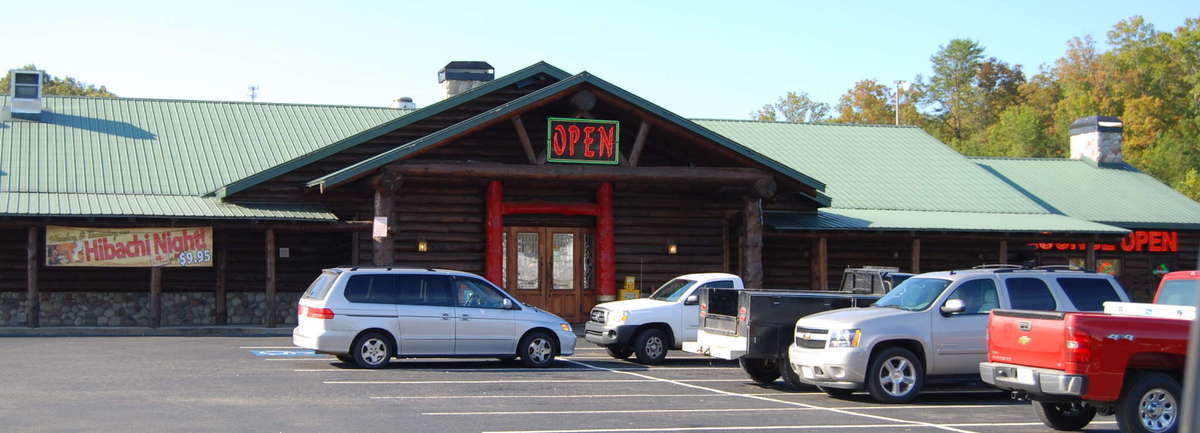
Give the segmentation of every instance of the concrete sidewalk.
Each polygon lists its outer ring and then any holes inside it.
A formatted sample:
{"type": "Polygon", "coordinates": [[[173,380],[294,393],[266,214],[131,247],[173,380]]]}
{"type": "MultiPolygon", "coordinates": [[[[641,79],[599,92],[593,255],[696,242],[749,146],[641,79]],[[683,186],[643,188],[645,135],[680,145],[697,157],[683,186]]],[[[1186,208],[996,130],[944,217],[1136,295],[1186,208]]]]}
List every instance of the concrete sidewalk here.
{"type": "Polygon", "coordinates": [[[146,327],[40,327],[36,328],[20,327],[0,327],[0,337],[74,337],[97,336],[213,336],[236,337],[292,336],[293,325],[283,325],[273,328],[257,326],[174,326],[154,328],[146,327]]]}

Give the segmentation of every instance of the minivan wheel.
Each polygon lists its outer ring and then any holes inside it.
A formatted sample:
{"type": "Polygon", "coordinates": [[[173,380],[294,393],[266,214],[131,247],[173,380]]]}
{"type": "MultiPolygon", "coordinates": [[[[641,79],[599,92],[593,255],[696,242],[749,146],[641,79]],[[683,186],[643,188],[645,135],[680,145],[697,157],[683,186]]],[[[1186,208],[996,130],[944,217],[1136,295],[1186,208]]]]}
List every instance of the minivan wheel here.
{"type": "Polygon", "coordinates": [[[390,338],[379,332],[374,331],[365,333],[356,338],[352,346],[352,352],[353,358],[356,365],[361,368],[374,369],[384,368],[390,363],[391,357],[395,354],[395,349],[392,345],[390,338]]]}
{"type": "Polygon", "coordinates": [[[661,363],[666,357],[668,349],[668,339],[665,333],[661,329],[653,328],[648,328],[639,333],[635,338],[634,351],[638,363],[647,364],[651,365],[661,363]]]}
{"type": "Polygon", "coordinates": [[[868,391],[873,399],[881,403],[906,403],[913,400],[918,394],[923,385],[924,375],[924,369],[919,359],[909,350],[899,347],[893,347],[881,351],[873,356],[867,370],[866,385],[868,391]]]}
{"type": "Polygon", "coordinates": [[[537,332],[526,335],[520,342],[519,347],[521,361],[525,366],[535,368],[541,368],[549,366],[554,360],[556,353],[556,349],[554,341],[549,334],[542,332],[537,332]]]}
{"type": "Polygon", "coordinates": [[[607,354],[613,358],[621,360],[627,359],[632,354],[632,350],[627,346],[614,344],[605,346],[607,354]]]}
{"type": "Polygon", "coordinates": [[[1055,403],[1034,401],[1033,407],[1040,420],[1047,426],[1056,430],[1065,431],[1076,431],[1081,430],[1091,422],[1096,414],[1096,408],[1080,403],[1055,403]]]}
{"type": "Polygon", "coordinates": [[[780,371],[776,364],[777,361],[764,359],[741,357],[738,360],[740,366],[749,376],[753,381],[761,385],[768,385],[774,383],[780,376],[780,371]]]}

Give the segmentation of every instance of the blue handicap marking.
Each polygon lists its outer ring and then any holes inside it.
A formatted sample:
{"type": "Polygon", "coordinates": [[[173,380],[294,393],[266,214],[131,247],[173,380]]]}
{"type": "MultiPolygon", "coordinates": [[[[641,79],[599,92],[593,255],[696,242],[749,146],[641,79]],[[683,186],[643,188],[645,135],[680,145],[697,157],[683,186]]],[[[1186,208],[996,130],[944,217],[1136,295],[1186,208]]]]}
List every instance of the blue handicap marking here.
{"type": "Polygon", "coordinates": [[[263,357],[298,357],[317,356],[314,350],[305,350],[301,349],[299,350],[250,350],[250,352],[256,356],[263,357]]]}

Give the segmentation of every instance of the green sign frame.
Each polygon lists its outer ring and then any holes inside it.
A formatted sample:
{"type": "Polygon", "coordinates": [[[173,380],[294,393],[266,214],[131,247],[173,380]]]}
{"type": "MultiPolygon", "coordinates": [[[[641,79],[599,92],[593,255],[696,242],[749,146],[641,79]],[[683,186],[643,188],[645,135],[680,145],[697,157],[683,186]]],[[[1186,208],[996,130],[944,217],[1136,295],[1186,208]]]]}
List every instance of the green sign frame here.
{"type": "MultiPolygon", "coordinates": [[[[612,165],[618,165],[620,161],[620,122],[616,120],[609,120],[547,117],[546,162],[612,165]],[[566,151],[555,152],[554,145],[554,139],[556,135],[555,125],[564,128],[560,131],[566,131],[571,127],[579,128],[580,124],[601,125],[601,128],[612,125],[611,133],[608,137],[612,142],[612,154],[610,158],[589,158],[581,155],[588,151],[587,144],[579,143],[567,143],[563,149],[574,151],[577,145],[585,147],[584,151],[578,156],[569,156],[563,155],[566,151]]],[[[594,131],[600,138],[590,138],[581,134],[578,138],[582,140],[591,140],[596,141],[597,153],[603,154],[606,147],[601,146],[602,130],[598,128],[594,131]]],[[[569,137],[562,136],[565,132],[557,133],[564,141],[569,137]]]]}

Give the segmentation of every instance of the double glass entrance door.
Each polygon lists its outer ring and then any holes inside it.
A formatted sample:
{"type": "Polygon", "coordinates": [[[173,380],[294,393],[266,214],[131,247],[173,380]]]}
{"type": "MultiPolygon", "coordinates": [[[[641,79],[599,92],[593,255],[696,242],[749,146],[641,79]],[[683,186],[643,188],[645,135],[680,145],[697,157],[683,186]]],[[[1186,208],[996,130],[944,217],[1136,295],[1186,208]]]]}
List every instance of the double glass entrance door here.
{"type": "Polygon", "coordinates": [[[581,228],[531,227],[508,227],[506,235],[505,285],[507,290],[525,302],[546,310],[572,322],[581,322],[585,316],[583,306],[585,291],[591,292],[592,270],[592,238],[590,229],[581,228]]]}

